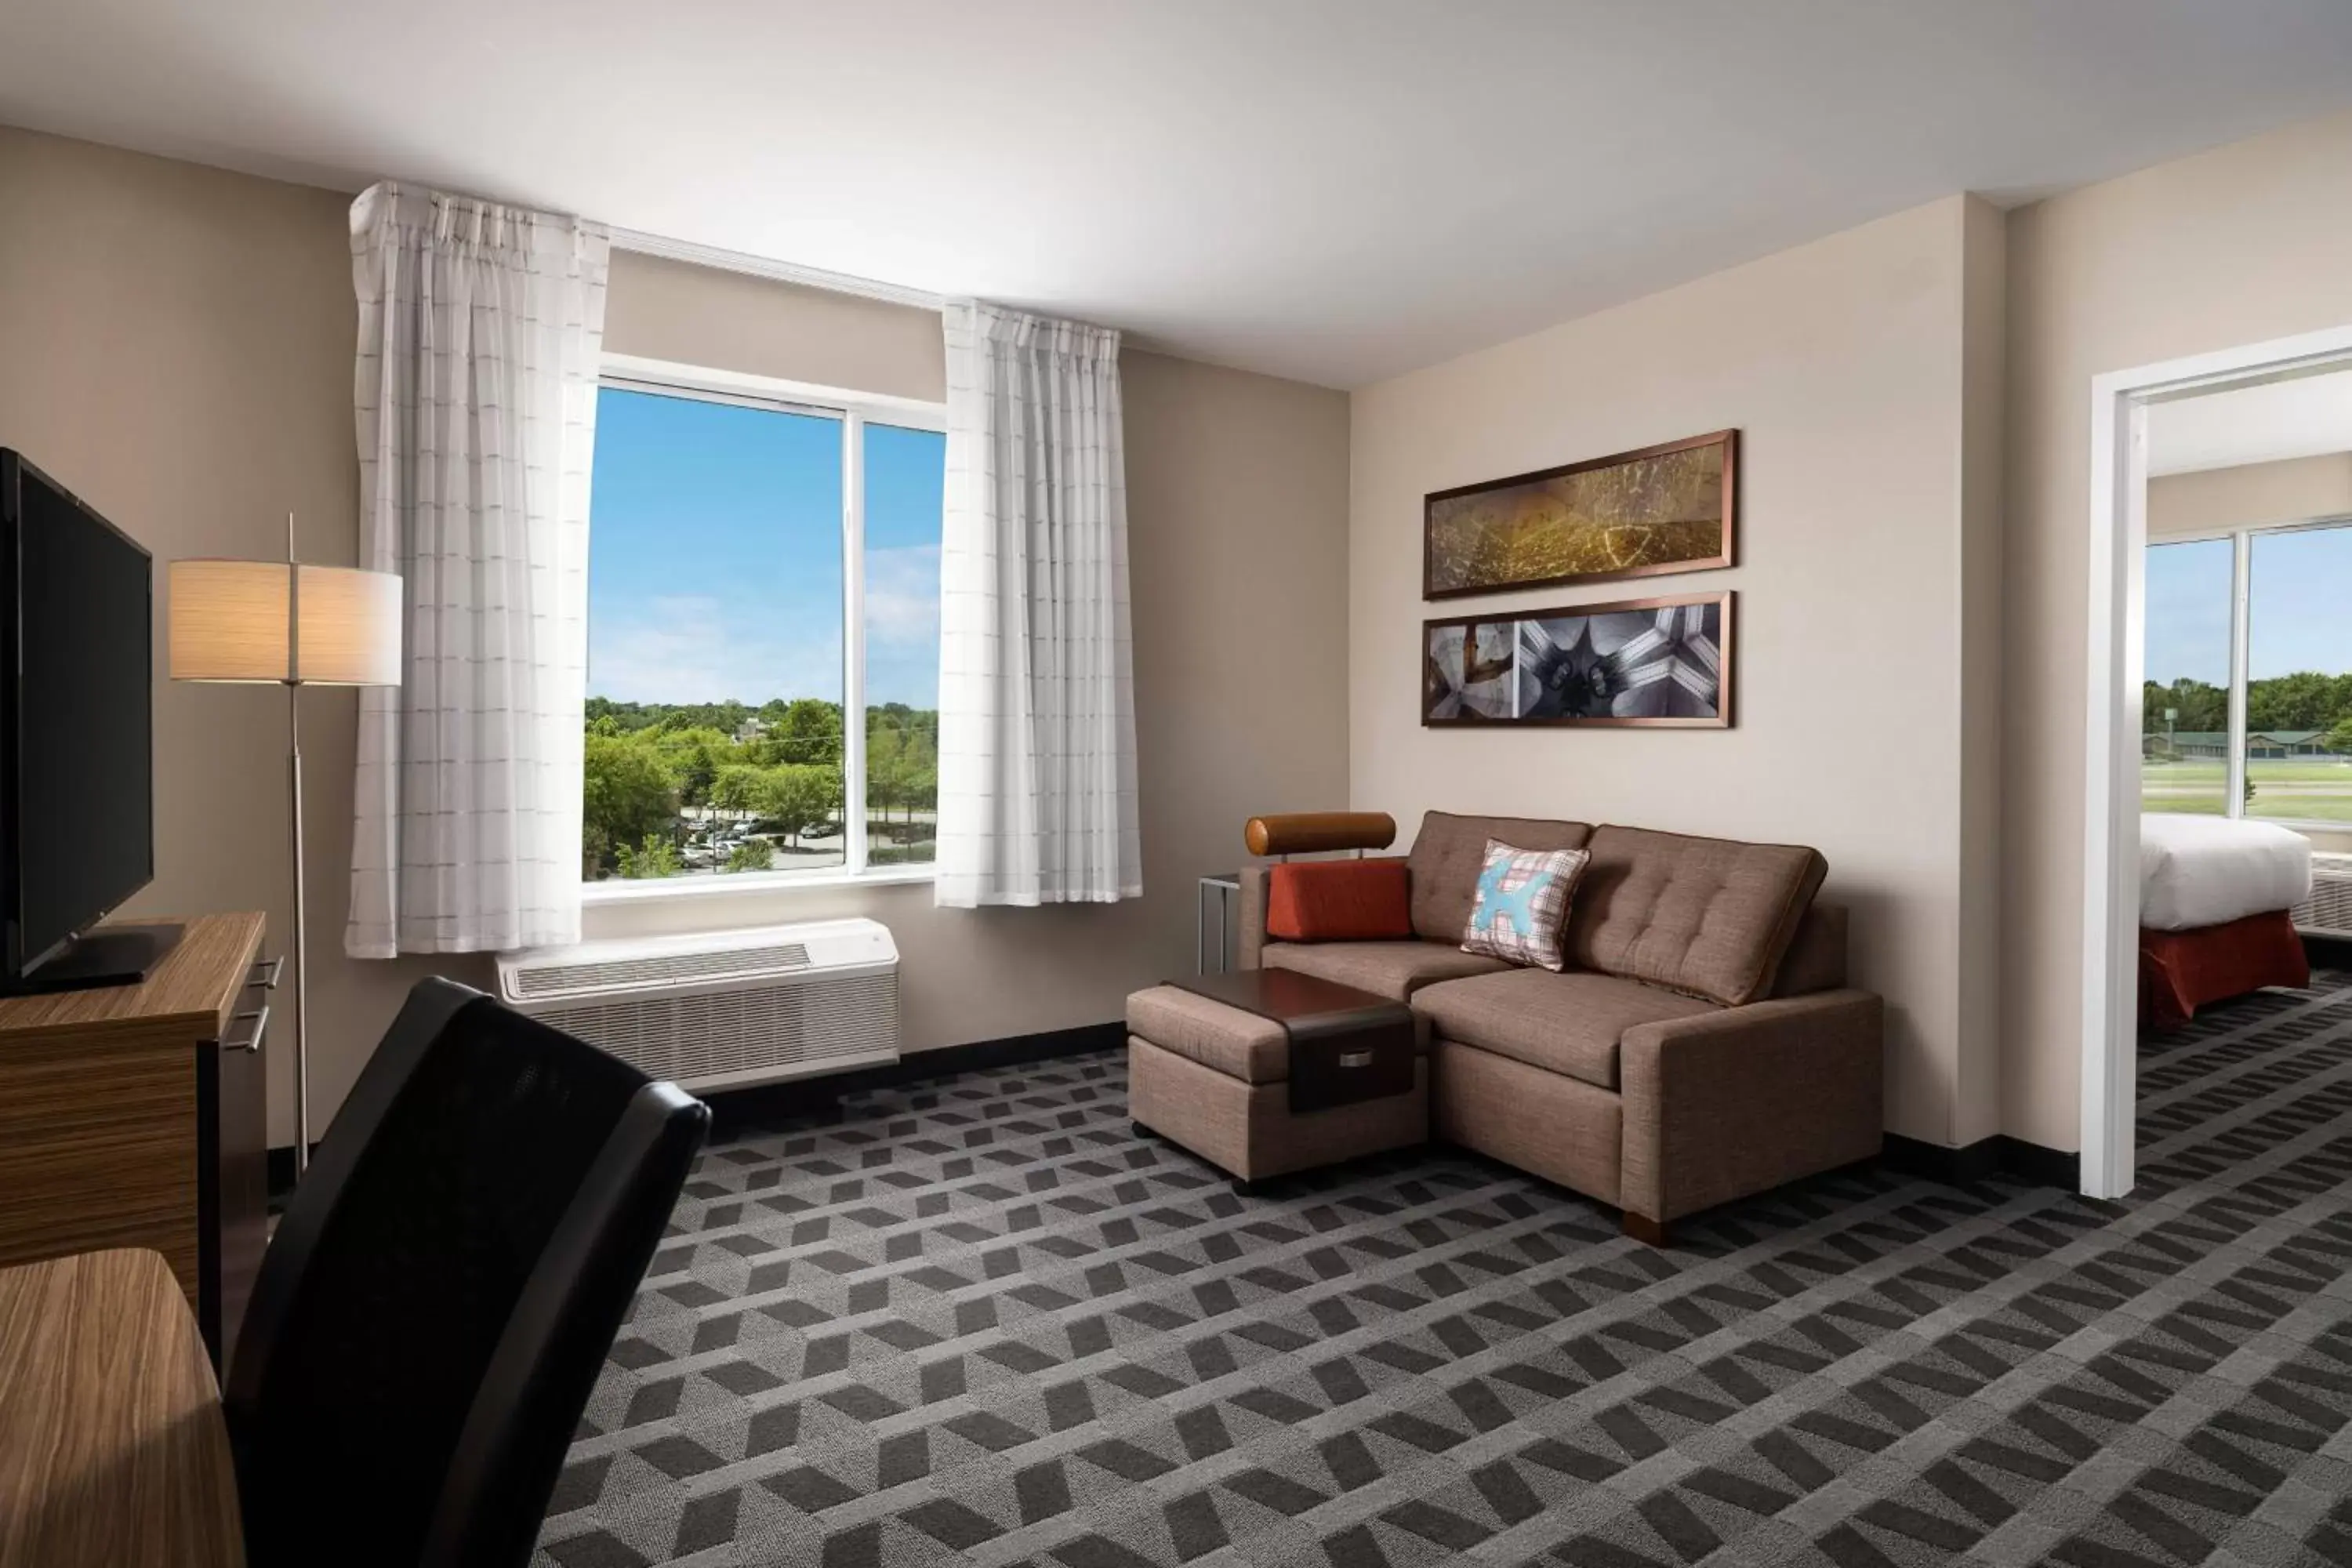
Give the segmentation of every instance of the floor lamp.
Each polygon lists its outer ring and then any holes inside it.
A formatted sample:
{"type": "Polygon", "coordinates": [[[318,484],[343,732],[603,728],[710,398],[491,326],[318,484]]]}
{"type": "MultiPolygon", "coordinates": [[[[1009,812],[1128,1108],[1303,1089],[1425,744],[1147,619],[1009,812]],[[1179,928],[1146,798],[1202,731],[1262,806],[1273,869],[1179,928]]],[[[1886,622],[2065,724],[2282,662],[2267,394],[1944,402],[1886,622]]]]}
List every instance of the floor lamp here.
{"type": "Polygon", "coordinates": [[[299,738],[299,690],[304,685],[396,686],[401,682],[402,579],[394,574],[300,564],[293,560],[293,519],[289,513],[285,563],[200,559],[174,561],[169,568],[168,637],[170,674],[174,680],[281,684],[287,689],[293,901],[292,930],[297,1172],[306,1171],[311,1141],[307,1090],[307,986],[302,768],[299,738]]]}

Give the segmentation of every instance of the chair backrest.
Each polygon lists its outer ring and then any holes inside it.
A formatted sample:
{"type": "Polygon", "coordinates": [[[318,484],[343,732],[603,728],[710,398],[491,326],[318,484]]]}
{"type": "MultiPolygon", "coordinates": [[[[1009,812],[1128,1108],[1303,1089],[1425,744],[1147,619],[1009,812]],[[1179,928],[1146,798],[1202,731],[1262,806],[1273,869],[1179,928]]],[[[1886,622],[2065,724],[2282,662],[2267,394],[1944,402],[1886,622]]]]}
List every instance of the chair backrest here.
{"type": "Polygon", "coordinates": [[[709,1126],[708,1107],[586,1044],[446,980],[419,982],[334,1120],[282,1217],[254,1287],[225,1393],[252,1568],[331,1562],[348,1568],[518,1568],[526,1562],[585,1403],[709,1126]]]}

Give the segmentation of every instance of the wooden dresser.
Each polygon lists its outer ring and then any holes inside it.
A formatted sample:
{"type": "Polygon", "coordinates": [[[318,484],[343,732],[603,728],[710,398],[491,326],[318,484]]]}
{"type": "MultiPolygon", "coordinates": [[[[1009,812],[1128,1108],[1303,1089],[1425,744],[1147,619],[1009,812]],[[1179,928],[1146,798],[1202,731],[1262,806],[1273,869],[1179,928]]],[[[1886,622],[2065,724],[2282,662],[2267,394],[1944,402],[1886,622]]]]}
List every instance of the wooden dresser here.
{"type": "Polygon", "coordinates": [[[183,939],[142,984],[0,998],[0,1266],[111,1247],[147,1247],[162,1253],[188,1298],[216,1361],[223,1366],[267,1237],[266,1075],[260,1041],[274,971],[258,962],[266,922],[259,912],[189,919],[183,939]]]}

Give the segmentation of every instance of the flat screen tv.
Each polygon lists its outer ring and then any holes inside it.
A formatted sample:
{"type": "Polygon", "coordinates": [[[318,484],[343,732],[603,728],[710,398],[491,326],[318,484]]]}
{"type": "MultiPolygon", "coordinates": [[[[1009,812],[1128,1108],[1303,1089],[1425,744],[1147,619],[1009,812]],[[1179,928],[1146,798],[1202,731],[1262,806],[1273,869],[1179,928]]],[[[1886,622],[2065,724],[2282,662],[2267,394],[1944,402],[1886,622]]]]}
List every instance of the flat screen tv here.
{"type": "Polygon", "coordinates": [[[0,993],[134,983],[177,941],[177,927],[93,927],[148,883],[154,873],[152,732],[152,558],[147,551],[14,451],[0,448],[0,993]]]}

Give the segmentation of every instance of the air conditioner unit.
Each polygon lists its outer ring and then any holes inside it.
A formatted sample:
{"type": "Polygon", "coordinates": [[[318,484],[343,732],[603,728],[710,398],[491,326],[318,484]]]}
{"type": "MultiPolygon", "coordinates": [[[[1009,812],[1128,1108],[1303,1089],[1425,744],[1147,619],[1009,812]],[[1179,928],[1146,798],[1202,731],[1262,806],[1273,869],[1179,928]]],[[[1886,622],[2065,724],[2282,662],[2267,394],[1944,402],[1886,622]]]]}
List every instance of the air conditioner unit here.
{"type": "Polygon", "coordinates": [[[899,1059],[896,945],[887,929],[870,920],[855,919],[671,937],[599,941],[499,955],[500,996],[509,1005],[588,1041],[655,1076],[693,1089],[740,1088],[899,1059]]]}
{"type": "Polygon", "coordinates": [[[2320,853],[2313,855],[2313,889],[2308,899],[2294,907],[2291,917],[2298,930],[2331,937],[2352,938],[2352,855],[2320,853]]]}

